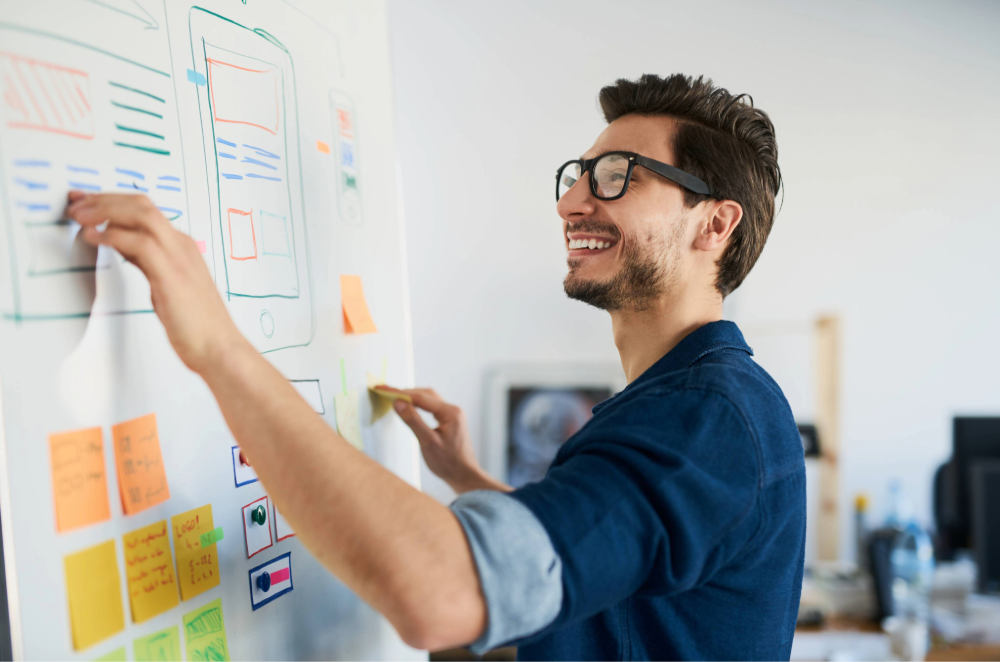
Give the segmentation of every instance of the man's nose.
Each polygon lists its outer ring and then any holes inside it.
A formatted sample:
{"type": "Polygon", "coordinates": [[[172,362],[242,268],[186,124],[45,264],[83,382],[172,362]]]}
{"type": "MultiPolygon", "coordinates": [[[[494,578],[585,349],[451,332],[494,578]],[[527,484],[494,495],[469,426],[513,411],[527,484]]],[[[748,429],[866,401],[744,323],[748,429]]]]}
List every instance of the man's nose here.
{"type": "Polygon", "coordinates": [[[561,196],[557,204],[557,211],[562,219],[569,220],[593,214],[597,201],[590,190],[589,172],[585,172],[570,189],[561,196]]]}

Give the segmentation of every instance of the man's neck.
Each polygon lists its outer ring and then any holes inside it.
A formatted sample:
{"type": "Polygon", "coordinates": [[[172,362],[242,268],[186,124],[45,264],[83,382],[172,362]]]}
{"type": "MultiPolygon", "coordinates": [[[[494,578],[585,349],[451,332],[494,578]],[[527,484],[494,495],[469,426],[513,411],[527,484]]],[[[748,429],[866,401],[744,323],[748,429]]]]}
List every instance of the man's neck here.
{"type": "Polygon", "coordinates": [[[722,297],[664,296],[642,310],[619,310],[611,312],[614,338],[628,383],[632,382],[672,349],[686,336],[705,324],[722,319],[722,297]]]}

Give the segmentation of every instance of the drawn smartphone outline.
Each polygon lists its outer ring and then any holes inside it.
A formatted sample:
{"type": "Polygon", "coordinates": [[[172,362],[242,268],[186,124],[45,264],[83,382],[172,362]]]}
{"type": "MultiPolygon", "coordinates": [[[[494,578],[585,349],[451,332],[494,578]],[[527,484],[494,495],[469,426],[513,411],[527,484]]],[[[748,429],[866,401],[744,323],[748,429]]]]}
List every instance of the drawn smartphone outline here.
{"type": "MultiPolygon", "coordinates": [[[[212,221],[213,247],[220,259],[216,259],[216,281],[227,302],[232,317],[246,337],[263,353],[310,344],[315,332],[315,319],[302,174],[295,74],[292,56],[279,40],[262,29],[249,27],[201,7],[193,6],[189,11],[189,32],[191,47],[191,62],[199,111],[212,221]],[[252,210],[227,206],[224,189],[215,116],[212,103],[213,83],[209,70],[209,50],[231,52],[234,59],[257,60],[264,68],[271,66],[279,73],[278,112],[282,152],[284,170],[272,173],[283,177],[287,196],[286,236],[290,234],[289,256],[294,264],[297,290],[293,291],[279,288],[254,291],[235,282],[233,270],[241,267],[234,262],[250,261],[246,255],[235,255],[232,216],[238,220],[248,217],[252,233],[259,226],[264,240],[262,219],[281,215],[267,211],[241,214],[252,210]]],[[[258,250],[254,233],[254,260],[280,259],[262,247],[258,250]]]]}

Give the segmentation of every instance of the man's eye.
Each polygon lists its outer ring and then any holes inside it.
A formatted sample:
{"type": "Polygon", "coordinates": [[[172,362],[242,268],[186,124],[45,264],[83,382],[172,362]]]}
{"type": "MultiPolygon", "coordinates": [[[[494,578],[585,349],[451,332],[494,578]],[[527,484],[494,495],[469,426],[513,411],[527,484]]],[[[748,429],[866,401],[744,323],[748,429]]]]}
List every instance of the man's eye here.
{"type": "Polygon", "coordinates": [[[626,177],[625,173],[616,172],[610,174],[610,182],[620,182],[624,181],[626,177]]]}

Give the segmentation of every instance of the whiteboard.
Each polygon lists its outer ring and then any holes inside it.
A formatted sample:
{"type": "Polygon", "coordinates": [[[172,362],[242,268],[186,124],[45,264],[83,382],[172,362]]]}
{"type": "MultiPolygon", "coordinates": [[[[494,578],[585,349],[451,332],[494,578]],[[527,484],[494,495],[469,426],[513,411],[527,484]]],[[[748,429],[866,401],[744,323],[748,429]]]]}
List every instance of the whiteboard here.
{"type": "Polygon", "coordinates": [[[135,659],[134,640],[175,625],[185,641],[184,615],[220,598],[231,659],[409,659],[423,656],[402,644],[391,627],[318,564],[270,507],[266,546],[248,559],[243,507],[267,496],[263,487],[239,461],[235,442],[205,384],[177,360],[151,307],[148,286],[139,272],[111,251],[94,253],[75,239],[76,227],[60,219],[67,189],[147,193],[173,224],[196,239],[237,326],[333,427],[335,393],[358,390],[364,451],[411,484],[418,484],[418,446],[395,415],[373,422],[365,390],[368,373],[394,384],[413,384],[403,229],[398,198],[385,5],[376,1],[204,0],[195,4],[170,0],[0,0],[0,351],[0,507],[13,655],[25,659],[95,659],[125,647],[126,659],[135,659]],[[219,585],[137,625],[130,616],[123,535],[208,503],[225,537],[217,543],[219,585]],[[101,428],[110,518],[58,534],[49,434],[95,427],[101,428]],[[81,650],[74,650],[63,558],[111,539],[114,543],[125,620],[123,630],[81,650]],[[111,426],[154,412],[170,498],[135,514],[124,514],[111,426]],[[341,274],[360,275],[377,334],[345,335],[339,280],[341,274]],[[253,569],[271,560],[291,566],[292,589],[253,609],[253,569]]]}

